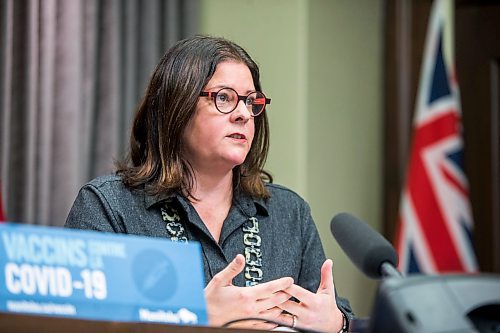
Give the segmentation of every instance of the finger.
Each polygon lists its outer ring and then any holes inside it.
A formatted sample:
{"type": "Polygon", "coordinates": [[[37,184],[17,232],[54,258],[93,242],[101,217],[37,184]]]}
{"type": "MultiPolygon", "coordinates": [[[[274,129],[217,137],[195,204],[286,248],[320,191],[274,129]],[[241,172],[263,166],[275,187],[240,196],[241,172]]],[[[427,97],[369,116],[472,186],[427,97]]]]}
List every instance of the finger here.
{"type": "Polygon", "coordinates": [[[260,321],[261,320],[247,320],[232,324],[227,327],[232,328],[242,328],[240,329],[246,328],[264,330],[271,330],[277,327],[279,325],[272,323],[268,322],[264,320],[260,321]]]}
{"type": "Polygon", "coordinates": [[[267,319],[273,319],[277,318],[281,315],[283,311],[281,308],[277,307],[273,307],[260,312],[259,315],[267,319]]]}
{"type": "Polygon", "coordinates": [[[276,307],[259,313],[259,317],[264,318],[267,320],[275,322],[279,324],[279,326],[292,326],[293,322],[293,315],[282,312],[284,311],[278,307],[276,307]]]}
{"type": "Polygon", "coordinates": [[[320,284],[318,288],[317,293],[327,294],[332,295],[334,295],[334,293],[333,272],[332,271],[333,263],[331,259],[327,259],[322,266],[321,271],[321,277],[320,284]]]}
{"type": "Polygon", "coordinates": [[[291,296],[292,296],[299,300],[307,303],[307,300],[314,296],[315,294],[304,288],[295,284],[293,284],[288,288],[283,291],[285,292],[291,296]]]}
{"type": "Polygon", "coordinates": [[[257,299],[266,298],[270,295],[275,293],[286,289],[293,285],[293,280],[290,276],[274,280],[251,287],[253,292],[257,299]]]}
{"type": "Polygon", "coordinates": [[[252,329],[257,330],[271,331],[271,330],[275,329],[278,325],[274,323],[264,322],[260,323],[259,323],[253,326],[252,329]]]}
{"type": "Polygon", "coordinates": [[[290,314],[298,316],[296,317],[301,317],[304,313],[305,309],[302,305],[294,301],[289,300],[278,305],[278,307],[284,311],[288,312],[290,314]]]}
{"type": "Polygon", "coordinates": [[[277,327],[279,325],[274,323],[268,322],[259,322],[252,326],[252,329],[260,330],[264,330],[269,331],[277,327]]]}
{"type": "Polygon", "coordinates": [[[265,310],[273,308],[286,301],[290,298],[290,295],[282,291],[278,291],[267,298],[257,300],[257,305],[260,310],[261,309],[265,310]]]}
{"type": "Polygon", "coordinates": [[[258,316],[267,320],[274,321],[279,321],[279,319],[278,319],[283,312],[283,311],[281,308],[277,307],[272,307],[274,308],[267,309],[263,311],[259,312],[258,316]]]}
{"type": "Polygon", "coordinates": [[[283,324],[281,325],[292,327],[293,325],[293,314],[281,313],[279,317],[276,320],[283,324]]]}
{"type": "Polygon", "coordinates": [[[228,264],[228,266],[218,273],[213,277],[209,284],[219,286],[226,286],[232,284],[232,280],[244,269],[245,264],[245,260],[242,254],[238,254],[233,261],[228,264]]]}

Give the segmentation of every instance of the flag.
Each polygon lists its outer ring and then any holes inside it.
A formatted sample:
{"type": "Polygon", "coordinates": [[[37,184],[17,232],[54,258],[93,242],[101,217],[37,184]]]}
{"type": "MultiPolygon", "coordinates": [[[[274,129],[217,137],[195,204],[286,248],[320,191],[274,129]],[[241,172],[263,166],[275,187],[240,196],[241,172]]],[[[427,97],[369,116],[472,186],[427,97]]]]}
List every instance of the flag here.
{"type": "Polygon", "coordinates": [[[478,268],[474,252],[472,238],[473,222],[468,193],[468,184],[463,168],[462,160],[463,148],[459,89],[455,74],[453,51],[453,1],[438,0],[433,3],[427,34],[413,125],[413,137],[405,184],[401,195],[396,246],[399,257],[399,269],[405,273],[475,272],[478,268]]]}

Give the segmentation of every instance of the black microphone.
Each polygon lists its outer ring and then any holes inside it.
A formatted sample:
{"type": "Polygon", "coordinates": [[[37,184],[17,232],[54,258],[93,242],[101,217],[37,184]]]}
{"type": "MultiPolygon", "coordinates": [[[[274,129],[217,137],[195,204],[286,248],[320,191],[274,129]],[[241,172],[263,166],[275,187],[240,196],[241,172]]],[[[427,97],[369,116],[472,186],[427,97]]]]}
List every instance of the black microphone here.
{"type": "Polygon", "coordinates": [[[375,231],[368,225],[350,214],[346,213],[340,213],[333,218],[330,225],[332,233],[340,246],[354,264],[366,275],[371,278],[392,277],[402,277],[401,273],[396,269],[398,258],[394,247],[381,235],[375,231]]]}
{"type": "Polygon", "coordinates": [[[409,333],[468,332],[499,332],[500,322],[498,315],[500,308],[500,275],[488,274],[480,274],[476,275],[466,274],[425,275],[415,274],[403,278],[400,272],[395,268],[398,258],[393,246],[383,237],[368,225],[348,213],[340,213],[331,220],[331,231],[338,243],[354,264],[366,275],[373,278],[390,277],[381,281],[378,288],[368,326],[365,320],[353,321],[359,328],[359,332],[409,333]]]}

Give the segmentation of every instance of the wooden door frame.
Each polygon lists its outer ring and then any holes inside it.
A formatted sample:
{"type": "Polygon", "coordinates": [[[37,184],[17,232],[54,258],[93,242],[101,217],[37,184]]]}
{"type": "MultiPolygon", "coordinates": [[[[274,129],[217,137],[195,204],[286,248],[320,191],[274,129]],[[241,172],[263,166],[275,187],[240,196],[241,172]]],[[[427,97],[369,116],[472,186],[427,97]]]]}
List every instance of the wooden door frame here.
{"type": "Polygon", "coordinates": [[[431,4],[431,1],[396,0],[386,0],[385,5],[385,39],[384,70],[385,74],[384,95],[384,135],[383,139],[384,151],[383,179],[384,203],[383,211],[384,233],[389,240],[394,240],[397,223],[401,190],[404,183],[407,164],[409,154],[413,116],[416,96],[418,88],[421,61],[425,42],[425,37],[431,4]]]}

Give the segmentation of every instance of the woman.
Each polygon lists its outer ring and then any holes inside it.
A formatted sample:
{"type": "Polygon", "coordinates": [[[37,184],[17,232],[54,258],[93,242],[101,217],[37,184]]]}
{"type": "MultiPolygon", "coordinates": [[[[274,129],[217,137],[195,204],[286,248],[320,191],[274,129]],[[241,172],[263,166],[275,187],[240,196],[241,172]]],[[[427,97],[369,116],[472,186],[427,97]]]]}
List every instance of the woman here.
{"type": "Polygon", "coordinates": [[[348,302],[336,297],[333,282],[331,260],[326,260],[308,205],[298,195],[286,188],[272,184],[272,178],[263,169],[269,146],[269,130],[265,107],[271,101],[262,93],[258,66],[241,47],[225,39],[197,36],[178,42],[164,55],[154,72],[133,124],[128,160],[118,166],[117,175],[97,178],[83,187],[77,197],[66,222],[67,227],[168,238],[174,241],[199,241],[202,247],[205,278],[208,284],[205,289],[209,322],[216,327],[234,319],[256,317],[268,320],[240,322],[245,328],[273,329],[276,322],[328,332],[338,332],[345,328],[352,315],[348,302]]]}

